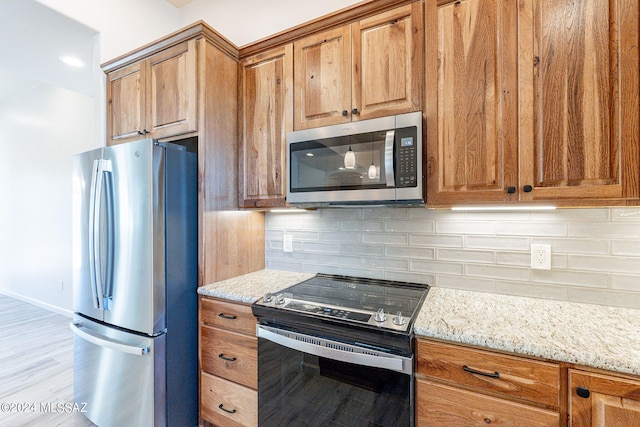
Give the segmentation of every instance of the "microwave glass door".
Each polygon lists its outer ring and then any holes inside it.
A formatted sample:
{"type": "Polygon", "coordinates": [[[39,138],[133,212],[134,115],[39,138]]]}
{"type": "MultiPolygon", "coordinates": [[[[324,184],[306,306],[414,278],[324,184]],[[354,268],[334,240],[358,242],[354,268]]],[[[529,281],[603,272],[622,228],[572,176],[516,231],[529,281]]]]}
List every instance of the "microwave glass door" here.
{"type": "Polygon", "coordinates": [[[387,177],[387,169],[393,169],[393,160],[385,162],[385,145],[385,141],[387,137],[393,138],[393,130],[364,133],[355,135],[334,137],[295,143],[290,145],[291,192],[300,192],[343,190],[374,189],[394,187],[393,175],[387,177]]]}

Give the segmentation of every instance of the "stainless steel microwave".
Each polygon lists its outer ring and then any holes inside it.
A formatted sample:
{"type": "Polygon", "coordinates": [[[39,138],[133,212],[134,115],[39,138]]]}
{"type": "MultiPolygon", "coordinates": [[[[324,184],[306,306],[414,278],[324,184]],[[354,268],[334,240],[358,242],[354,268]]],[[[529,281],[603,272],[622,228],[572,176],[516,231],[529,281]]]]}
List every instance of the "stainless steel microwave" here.
{"type": "Polygon", "coordinates": [[[287,133],[286,155],[287,177],[287,203],[306,207],[369,205],[424,205],[423,174],[422,112],[404,114],[287,133]]]}

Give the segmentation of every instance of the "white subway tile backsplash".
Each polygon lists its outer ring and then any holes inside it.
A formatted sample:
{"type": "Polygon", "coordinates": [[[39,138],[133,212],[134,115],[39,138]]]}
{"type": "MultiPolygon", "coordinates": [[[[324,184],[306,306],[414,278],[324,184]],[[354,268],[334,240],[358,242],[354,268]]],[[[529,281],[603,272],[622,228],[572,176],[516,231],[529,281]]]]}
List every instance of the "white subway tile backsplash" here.
{"type": "Polygon", "coordinates": [[[478,249],[511,250],[517,250],[530,251],[530,239],[527,237],[482,236],[481,236],[467,236],[465,239],[465,248],[478,249]]]}
{"type": "Polygon", "coordinates": [[[442,261],[454,261],[474,263],[495,263],[496,260],[494,251],[484,251],[461,249],[446,249],[440,248],[436,250],[436,259],[442,261]]]}
{"type": "Polygon", "coordinates": [[[640,207],[625,208],[563,209],[541,212],[455,212],[444,210],[408,208],[321,209],[297,215],[267,212],[265,252],[267,267],[293,271],[320,272],[423,283],[439,286],[488,292],[640,308],[640,207]],[[552,249],[552,270],[531,270],[530,265],[530,244],[550,244],[552,249]],[[294,236],[294,253],[282,253],[282,236],[286,233],[294,236]]]}
{"type": "Polygon", "coordinates": [[[524,236],[547,236],[554,237],[567,235],[567,224],[563,222],[524,221],[520,222],[510,221],[501,221],[497,223],[496,230],[496,234],[501,235],[524,236]]]}

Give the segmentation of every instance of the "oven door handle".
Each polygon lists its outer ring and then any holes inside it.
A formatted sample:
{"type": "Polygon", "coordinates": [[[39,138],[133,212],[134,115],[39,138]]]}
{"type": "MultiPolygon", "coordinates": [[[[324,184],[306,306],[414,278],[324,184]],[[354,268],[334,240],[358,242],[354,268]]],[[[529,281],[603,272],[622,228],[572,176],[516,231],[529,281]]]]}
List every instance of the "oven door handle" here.
{"type": "Polygon", "coordinates": [[[336,347],[351,348],[356,348],[356,347],[315,337],[287,331],[282,332],[286,334],[298,337],[298,339],[282,335],[276,332],[271,332],[276,328],[268,328],[262,325],[257,325],[257,336],[264,339],[291,349],[321,357],[353,364],[357,365],[384,369],[411,375],[413,368],[413,359],[405,357],[364,349],[368,354],[342,350],[336,347]],[[316,342],[325,342],[336,345],[329,347],[313,343],[316,342]]]}

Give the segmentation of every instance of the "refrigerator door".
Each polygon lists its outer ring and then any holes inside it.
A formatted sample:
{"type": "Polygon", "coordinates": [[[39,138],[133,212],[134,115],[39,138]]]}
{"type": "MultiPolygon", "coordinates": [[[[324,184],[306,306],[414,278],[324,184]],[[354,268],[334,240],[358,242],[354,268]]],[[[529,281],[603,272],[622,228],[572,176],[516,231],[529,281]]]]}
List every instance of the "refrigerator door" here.
{"type": "Polygon", "coordinates": [[[111,275],[106,275],[103,288],[104,312],[104,321],[110,324],[151,335],[162,333],[165,329],[165,165],[165,149],[157,145],[151,140],[142,140],[105,148],[103,156],[106,166],[110,170],[113,202],[113,264],[106,269],[112,268],[111,275]]]}
{"type": "Polygon", "coordinates": [[[166,334],[152,338],[126,332],[93,322],[75,314],[71,327],[74,334],[74,400],[83,410],[86,417],[100,427],[139,426],[163,426],[167,423],[165,410],[166,366],[164,359],[166,334]]]}
{"type": "Polygon", "coordinates": [[[96,223],[96,219],[106,218],[106,202],[104,188],[104,176],[109,172],[97,170],[101,164],[103,148],[76,155],[73,160],[73,253],[74,310],[98,320],[103,320],[102,300],[100,296],[97,282],[106,278],[105,271],[101,269],[101,264],[108,252],[106,240],[99,237],[105,236],[104,229],[106,222],[96,223]]]}

